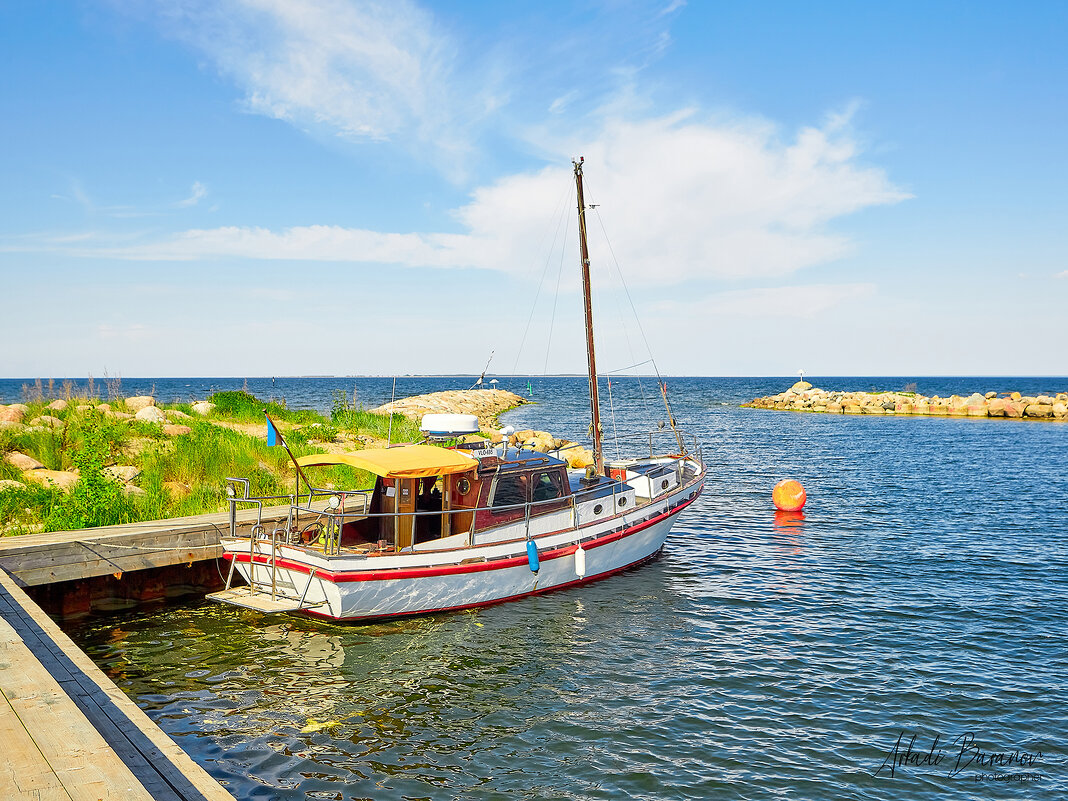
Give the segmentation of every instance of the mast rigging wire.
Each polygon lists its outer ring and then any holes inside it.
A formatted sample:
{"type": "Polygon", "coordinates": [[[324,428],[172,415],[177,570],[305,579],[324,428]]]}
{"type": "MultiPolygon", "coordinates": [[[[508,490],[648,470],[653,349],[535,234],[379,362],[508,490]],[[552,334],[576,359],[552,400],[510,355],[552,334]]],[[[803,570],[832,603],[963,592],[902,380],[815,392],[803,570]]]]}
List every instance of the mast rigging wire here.
{"type": "MultiPolygon", "coordinates": [[[[550,219],[556,218],[557,222],[552,244],[547,253],[545,263],[536,293],[516,355],[512,370],[511,377],[513,385],[519,360],[521,356],[545,279],[548,274],[556,244],[560,237],[560,224],[565,224],[565,238],[569,227],[570,216],[566,214],[574,188],[569,185],[561,203],[550,219]]],[[[543,242],[548,238],[547,233],[543,242]]]]}

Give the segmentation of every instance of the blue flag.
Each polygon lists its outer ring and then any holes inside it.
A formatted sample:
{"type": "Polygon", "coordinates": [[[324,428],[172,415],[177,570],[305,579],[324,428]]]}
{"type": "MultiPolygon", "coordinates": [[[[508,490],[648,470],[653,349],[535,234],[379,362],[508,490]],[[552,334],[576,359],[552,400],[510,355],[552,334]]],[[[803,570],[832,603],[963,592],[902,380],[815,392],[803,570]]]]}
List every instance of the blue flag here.
{"type": "Polygon", "coordinates": [[[268,446],[273,446],[277,445],[278,433],[275,427],[269,418],[267,418],[267,442],[268,446]]]}

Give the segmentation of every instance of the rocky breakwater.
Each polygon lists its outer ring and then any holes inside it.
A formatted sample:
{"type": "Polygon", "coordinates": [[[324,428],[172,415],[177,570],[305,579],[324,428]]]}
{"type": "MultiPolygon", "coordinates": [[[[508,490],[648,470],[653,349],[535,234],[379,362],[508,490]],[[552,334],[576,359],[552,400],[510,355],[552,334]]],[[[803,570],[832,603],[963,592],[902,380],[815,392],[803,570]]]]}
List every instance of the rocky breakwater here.
{"type": "MultiPolygon", "coordinates": [[[[369,411],[381,414],[398,413],[417,420],[424,414],[467,414],[476,416],[483,431],[495,445],[503,440],[503,434],[497,427],[497,418],[505,411],[530,401],[517,394],[503,390],[460,390],[439,392],[405,398],[378,407],[369,411]]],[[[509,444],[545,453],[551,452],[568,462],[571,467],[581,469],[593,463],[593,455],[588,449],[568,440],[556,438],[549,432],[526,429],[514,433],[508,436],[509,444]]]]}
{"type": "Polygon", "coordinates": [[[368,410],[373,413],[382,414],[396,413],[418,420],[425,414],[466,414],[476,416],[484,430],[495,427],[499,415],[505,411],[528,402],[525,398],[509,391],[508,390],[466,390],[444,391],[408,397],[368,410]]]}
{"type": "Polygon", "coordinates": [[[1018,419],[1068,421],[1068,393],[1063,392],[1052,395],[1025,396],[1018,392],[1000,393],[995,392],[975,393],[968,396],[951,395],[945,398],[935,395],[930,397],[910,392],[846,392],[822,390],[802,381],[795,384],[788,390],[777,395],[756,398],[744,407],[795,411],[852,414],[1011,418],[1018,419]]]}
{"type": "MultiPolygon", "coordinates": [[[[594,464],[594,459],[592,451],[570,440],[556,438],[548,432],[527,429],[516,432],[508,437],[509,444],[544,453],[549,453],[567,462],[572,469],[582,469],[594,464]]],[[[503,438],[499,435],[493,437],[494,442],[500,442],[503,438]]]]}

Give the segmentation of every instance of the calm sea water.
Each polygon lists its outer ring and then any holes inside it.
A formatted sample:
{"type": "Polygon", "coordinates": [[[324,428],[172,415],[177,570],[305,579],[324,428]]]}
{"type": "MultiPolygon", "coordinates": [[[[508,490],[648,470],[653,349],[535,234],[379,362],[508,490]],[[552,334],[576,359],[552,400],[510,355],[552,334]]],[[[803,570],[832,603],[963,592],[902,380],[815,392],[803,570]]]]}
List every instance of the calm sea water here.
{"type": "MultiPolygon", "coordinates": [[[[783,389],[792,379],[668,379],[676,418],[697,437],[712,472],[704,495],[681,516],[659,561],[586,587],[479,610],[368,626],[339,626],[297,617],[269,618],[197,601],[65,624],[70,634],[154,720],[239,798],[825,799],[1062,798],[1068,796],[1068,424],[962,419],[833,416],[739,409],[739,402],[783,389]],[[802,480],[810,496],[803,518],[776,518],[770,489],[783,476],[802,480]],[[1030,764],[984,765],[990,754],[1042,754],[1030,764]]],[[[579,437],[585,428],[584,379],[533,379],[536,404],[508,413],[504,422],[579,437]]],[[[262,379],[248,381],[249,391],[324,410],[339,388],[369,406],[389,399],[393,381],[381,379],[262,379]]],[[[1000,390],[1064,392],[1068,379],[916,378],[816,379],[824,389],[899,389],[913,380],[924,394],[1000,390]]],[[[629,427],[644,405],[658,419],[655,383],[615,380],[604,410],[607,427],[629,427]]],[[[240,388],[242,379],[123,379],[125,393],[155,389],[161,399],[201,397],[212,388],[240,388]]],[[[470,379],[398,379],[398,396],[470,385],[470,379]]],[[[22,382],[5,382],[0,388],[12,402],[22,382]]]]}

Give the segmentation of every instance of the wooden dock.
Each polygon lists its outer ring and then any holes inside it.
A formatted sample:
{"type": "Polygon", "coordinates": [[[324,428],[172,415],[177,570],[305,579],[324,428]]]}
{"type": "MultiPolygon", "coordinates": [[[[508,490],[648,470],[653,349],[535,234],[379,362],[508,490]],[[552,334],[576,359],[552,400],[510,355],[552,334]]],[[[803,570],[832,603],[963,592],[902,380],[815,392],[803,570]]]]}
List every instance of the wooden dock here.
{"type": "Polygon", "coordinates": [[[6,801],[53,799],[83,801],[155,799],[159,801],[233,801],[233,797],[169,738],[27,597],[11,578],[0,569],[0,741],[3,745],[3,759],[0,763],[0,797],[6,801]]]}
{"type": "MultiPolygon", "coordinates": [[[[21,587],[30,587],[104,576],[216,559],[222,556],[220,536],[229,534],[229,512],[61,532],[56,532],[0,538],[0,568],[7,571],[21,587]]],[[[261,519],[269,532],[273,523],[288,515],[289,505],[264,508],[261,519]]],[[[257,509],[243,509],[237,515],[239,529],[246,532],[257,520],[257,509]]]]}

